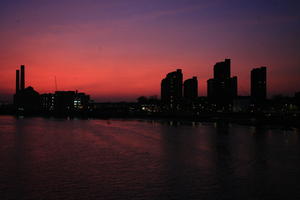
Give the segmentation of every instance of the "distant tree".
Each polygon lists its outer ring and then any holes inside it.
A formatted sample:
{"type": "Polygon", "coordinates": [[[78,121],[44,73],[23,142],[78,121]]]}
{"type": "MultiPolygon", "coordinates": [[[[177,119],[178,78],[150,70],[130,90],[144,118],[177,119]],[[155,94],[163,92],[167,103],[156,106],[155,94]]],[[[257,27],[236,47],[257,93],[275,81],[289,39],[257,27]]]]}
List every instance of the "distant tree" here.
{"type": "Polygon", "coordinates": [[[144,104],[148,102],[148,101],[147,97],[143,96],[141,96],[137,98],[137,102],[141,104],[144,104]]]}
{"type": "Polygon", "coordinates": [[[157,96],[155,95],[151,96],[149,96],[148,101],[149,103],[154,104],[158,103],[159,101],[157,96]]]}

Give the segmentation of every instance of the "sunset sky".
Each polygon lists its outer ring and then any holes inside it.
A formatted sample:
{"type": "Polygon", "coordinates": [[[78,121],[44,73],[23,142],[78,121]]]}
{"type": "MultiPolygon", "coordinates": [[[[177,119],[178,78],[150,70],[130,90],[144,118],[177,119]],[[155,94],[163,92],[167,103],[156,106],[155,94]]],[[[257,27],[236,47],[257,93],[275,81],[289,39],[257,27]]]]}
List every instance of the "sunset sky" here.
{"type": "Polygon", "coordinates": [[[184,80],[197,75],[199,83],[199,95],[206,95],[206,80],[212,77],[214,64],[227,58],[232,58],[231,72],[233,76],[238,76],[238,90],[240,95],[249,95],[250,71],[253,67],[268,66],[268,91],[269,97],[279,93],[291,95],[300,89],[300,0],[254,0],[250,1],[234,0],[0,0],[0,100],[11,100],[15,89],[15,70],[23,63],[26,67],[26,86],[32,85],[39,93],[54,92],[55,88],[55,76],[57,81],[58,90],[78,90],[89,94],[97,101],[129,101],[134,100],[139,96],[160,95],[160,81],[169,72],[181,68],[184,74],[184,80]]]}

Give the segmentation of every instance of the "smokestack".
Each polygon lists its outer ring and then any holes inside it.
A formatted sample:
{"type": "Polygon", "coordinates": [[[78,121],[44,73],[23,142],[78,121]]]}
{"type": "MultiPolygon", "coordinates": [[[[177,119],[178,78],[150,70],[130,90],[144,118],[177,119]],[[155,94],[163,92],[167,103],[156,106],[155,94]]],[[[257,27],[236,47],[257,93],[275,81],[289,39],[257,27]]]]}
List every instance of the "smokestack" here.
{"type": "Polygon", "coordinates": [[[19,75],[19,70],[16,70],[16,93],[18,93],[20,88],[20,84],[19,75]]]}
{"type": "Polygon", "coordinates": [[[21,65],[21,83],[20,81],[21,86],[21,90],[24,90],[25,88],[25,66],[23,65],[21,65]]]}

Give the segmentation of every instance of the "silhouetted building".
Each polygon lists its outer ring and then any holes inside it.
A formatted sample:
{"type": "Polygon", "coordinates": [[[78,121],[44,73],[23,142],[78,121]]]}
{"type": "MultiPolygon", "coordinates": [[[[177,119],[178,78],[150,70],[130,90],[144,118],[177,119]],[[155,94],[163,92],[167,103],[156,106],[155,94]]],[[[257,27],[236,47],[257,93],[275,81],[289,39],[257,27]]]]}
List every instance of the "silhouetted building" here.
{"type": "Polygon", "coordinates": [[[189,100],[193,100],[197,98],[198,96],[198,84],[197,77],[193,77],[193,78],[185,80],[184,83],[184,98],[189,100]]]}
{"type": "Polygon", "coordinates": [[[31,112],[37,113],[40,109],[40,97],[39,93],[34,90],[33,87],[30,86],[20,91],[16,94],[17,101],[17,105],[18,111],[23,111],[27,113],[33,113],[31,112]]]}
{"type": "Polygon", "coordinates": [[[42,111],[49,112],[50,112],[54,111],[55,101],[55,95],[52,93],[49,93],[40,95],[41,97],[41,107],[42,111]]]}
{"type": "Polygon", "coordinates": [[[20,70],[16,70],[16,92],[14,96],[14,104],[15,108],[18,113],[37,113],[40,109],[40,98],[39,93],[34,90],[31,86],[25,88],[25,66],[21,64],[21,80],[20,77],[20,70]]]}
{"type": "Polygon", "coordinates": [[[73,91],[56,91],[55,94],[55,99],[54,108],[55,112],[59,113],[60,114],[69,114],[69,113],[74,111],[74,106],[75,92],[73,91]]]}
{"type": "Polygon", "coordinates": [[[214,79],[218,80],[222,80],[229,79],[231,75],[231,69],[230,71],[231,63],[230,59],[225,59],[225,61],[223,62],[219,62],[214,65],[214,79]]]}
{"type": "Polygon", "coordinates": [[[142,112],[143,114],[150,113],[155,113],[160,111],[160,100],[156,98],[158,97],[156,96],[151,96],[147,97],[143,96],[139,96],[141,97],[137,98],[137,108],[134,112],[141,114],[142,112]]]}
{"type": "Polygon", "coordinates": [[[183,78],[182,71],[181,69],[177,69],[176,71],[168,73],[166,77],[166,78],[163,79],[161,83],[161,99],[162,103],[168,106],[172,109],[174,108],[178,108],[179,102],[181,101],[182,97],[182,84],[183,78]]]}
{"type": "Polygon", "coordinates": [[[232,111],[235,112],[247,112],[251,109],[250,108],[251,101],[249,96],[240,96],[238,97],[233,100],[233,104],[232,111]]]}
{"type": "Polygon", "coordinates": [[[215,99],[216,97],[215,81],[215,79],[211,79],[207,80],[207,95],[209,99],[215,99]]]}
{"type": "Polygon", "coordinates": [[[83,111],[88,109],[90,98],[90,96],[85,94],[86,93],[78,93],[77,90],[75,94],[74,105],[74,109],[77,111],[83,111]]]}
{"type": "Polygon", "coordinates": [[[232,104],[234,98],[237,97],[237,77],[231,77],[230,67],[230,59],[225,59],[225,61],[216,63],[214,67],[214,78],[207,81],[207,94],[210,101],[216,104],[221,106],[225,106],[229,104],[232,104]]]}
{"type": "Polygon", "coordinates": [[[234,99],[235,98],[238,96],[238,83],[237,76],[233,76],[235,77],[230,78],[230,83],[229,88],[230,98],[234,99]]]}
{"type": "Polygon", "coordinates": [[[263,67],[259,68],[254,68],[251,72],[251,98],[254,103],[260,103],[266,100],[267,90],[266,78],[267,76],[266,71],[266,67],[263,67]]]}
{"type": "MultiPolygon", "coordinates": [[[[58,114],[70,114],[74,112],[80,111],[84,111],[88,110],[90,98],[90,96],[85,94],[86,93],[80,93],[73,91],[56,91],[54,97],[54,111],[58,114]]],[[[46,102],[41,103],[46,105],[49,101],[49,97],[46,101],[46,102]]]]}

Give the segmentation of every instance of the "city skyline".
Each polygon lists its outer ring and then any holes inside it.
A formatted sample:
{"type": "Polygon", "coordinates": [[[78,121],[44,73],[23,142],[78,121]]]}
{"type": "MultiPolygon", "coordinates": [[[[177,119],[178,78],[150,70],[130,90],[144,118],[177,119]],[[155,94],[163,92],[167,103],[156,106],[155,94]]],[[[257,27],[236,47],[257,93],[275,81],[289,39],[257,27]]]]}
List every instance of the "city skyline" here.
{"type": "Polygon", "coordinates": [[[278,94],[291,95],[298,91],[300,61],[296,53],[300,51],[299,40],[298,36],[300,31],[299,2],[295,1],[270,1],[266,2],[254,1],[249,2],[243,1],[162,1],[132,1],[128,2],[120,1],[111,2],[99,1],[68,1],[64,0],[39,3],[31,1],[24,2],[1,1],[0,6],[1,16],[0,20],[1,28],[0,36],[2,43],[0,50],[0,63],[2,74],[0,82],[0,99],[13,100],[15,76],[14,71],[21,63],[26,65],[28,73],[27,85],[31,85],[42,94],[55,91],[55,76],[57,80],[58,90],[77,90],[84,91],[92,96],[96,101],[131,101],[142,95],[147,96],[160,95],[160,80],[169,72],[179,68],[183,70],[184,80],[197,75],[198,81],[198,96],[206,96],[206,81],[213,76],[212,69],[216,61],[226,58],[232,58],[231,70],[233,75],[239,78],[238,95],[250,95],[250,70],[262,66],[268,66],[268,97],[278,94]]]}
{"type": "MultiPolygon", "coordinates": [[[[206,97],[213,102],[219,104],[221,99],[225,105],[240,96],[237,89],[238,87],[238,80],[237,76],[231,77],[231,59],[228,58],[223,61],[216,63],[213,68],[213,78],[209,78],[207,81],[207,93],[206,97]]],[[[193,101],[200,96],[198,94],[198,81],[197,76],[184,80],[183,77],[182,69],[176,69],[176,71],[169,72],[161,81],[160,99],[164,103],[171,104],[176,103],[175,104],[179,103],[183,99],[193,101]]],[[[250,73],[250,96],[254,102],[257,101],[261,103],[267,99],[267,67],[263,66],[259,68],[253,68],[250,73]]],[[[15,84],[15,95],[21,94],[22,93],[29,88],[34,91],[34,88],[30,85],[26,88],[25,73],[25,65],[20,65],[20,69],[16,69],[15,84]]],[[[56,79],[55,80],[55,92],[70,92],[77,93],[78,89],[71,91],[62,91],[57,90],[56,79]]],[[[53,93],[42,93],[46,95],[54,94],[53,93]]],[[[155,97],[157,100],[157,95],[149,97],[155,97]]],[[[144,98],[146,96],[139,96],[144,98]]],[[[14,100],[15,103],[15,96],[14,100]]]]}
{"type": "MultiPolygon", "coordinates": [[[[240,94],[238,90],[238,76],[230,77],[231,73],[231,59],[226,58],[223,62],[216,62],[212,70],[212,78],[208,78],[206,81],[206,87],[204,91],[199,91],[199,85],[197,76],[185,77],[182,69],[177,69],[167,73],[166,78],[163,78],[160,84],[160,95],[149,95],[149,97],[156,97],[163,100],[163,95],[162,91],[163,84],[165,79],[175,73],[180,73],[181,78],[180,85],[181,90],[179,98],[185,97],[186,98],[191,98],[187,96],[195,96],[192,98],[201,97],[206,97],[210,98],[215,95],[210,94],[209,90],[214,90],[218,93],[220,92],[218,88],[211,89],[210,82],[215,79],[219,77],[221,80],[227,76],[230,80],[234,82],[232,86],[227,85],[233,89],[233,97],[244,96],[253,96],[253,84],[260,84],[259,81],[263,81],[264,86],[263,87],[265,91],[263,95],[262,99],[268,98],[268,92],[269,84],[265,83],[269,81],[266,75],[266,66],[255,67],[250,70],[249,77],[250,83],[249,90],[246,95],[244,94],[240,94]],[[264,79],[260,74],[258,79],[253,79],[253,72],[257,72],[259,70],[264,70],[264,79]],[[192,90],[187,95],[186,88],[189,87],[188,90],[192,90]],[[199,92],[203,94],[199,96],[199,92]],[[190,86],[191,83],[194,86],[190,86]],[[229,64],[225,63],[229,62],[229,64]],[[187,82],[189,82],[187,86],[187,82]]],[[[15,79],[15,85],[14,94],[21,90],[31,87],[36,88],[32,85],[27,83],[31,81],[25,80],[25,65],[20,65],[20,69],[16,68],[15,79]]],[[[57,91],[78,91],[77,88],[67,90],[61,89],[63,90],[57,89],[56,76],[54,80],[55,89],[51,90],[47,92],[39,92],[42,94],[46,94],[53,93],[57,91]]],[[[147,96],[142,94],[138,94],[134,98],[134,100],[141,96],[147,96]]],[[[296,95],[294,94],[300,91],[294,91],[291,96],[296,95]]],[[[220,99],[224,94],[219,93],[221,96],[216,99],[220,99]]],[[[278,93],[279,96],[283,94],[278,93]]],[[[260,85],[256,87],[261,87],[260,85]]],[[[230,88],[227,89],[231,90],[230,88]]],[[[115,101],[118,102],[118,100],[115,101]]]]}
{"type": "Polygon", "coordinates": [[[231,59],[225,59],[224,61],[218,62],[213,66],[213,78],[207,79],[207,96],[198,96],[198,81],[196,76],[185,80],[183,78],[182,69],[170,72],[161,80],[161,96],[159,100],[156,96],[145,97],[140,95],[136,102],[120,102],[116,103],[106,102],[96,102],[90,98],[90,95],[78,90],[68,91],[63,91],[55,90],[55,92],[41,94],[31,86],[26,87],[25,65],[21,65],[16,71],[15,93],[13,97],[13,107],[3,107],[5,112],[12,112],[17,115],[28,114],[40,114],[60,116],[71,116],[78,115],[83,116],[92,115],[105,115],[104,113],[119,115],[138,115],[143,114],[174,115],[179,112],[186,112],[187,116],[197,116],[209,113],[247,113],[274,112],[293,112],[297,111],[299,104],[299,92],[296,92],[293,97],[278,96],[273,99],[267,99],[267,87],[268,83],[267,78],[267,66],[251,69],[251,96],[240,96],[237,92],[238,80],[237,76],[231,77],[231,59]]]}

